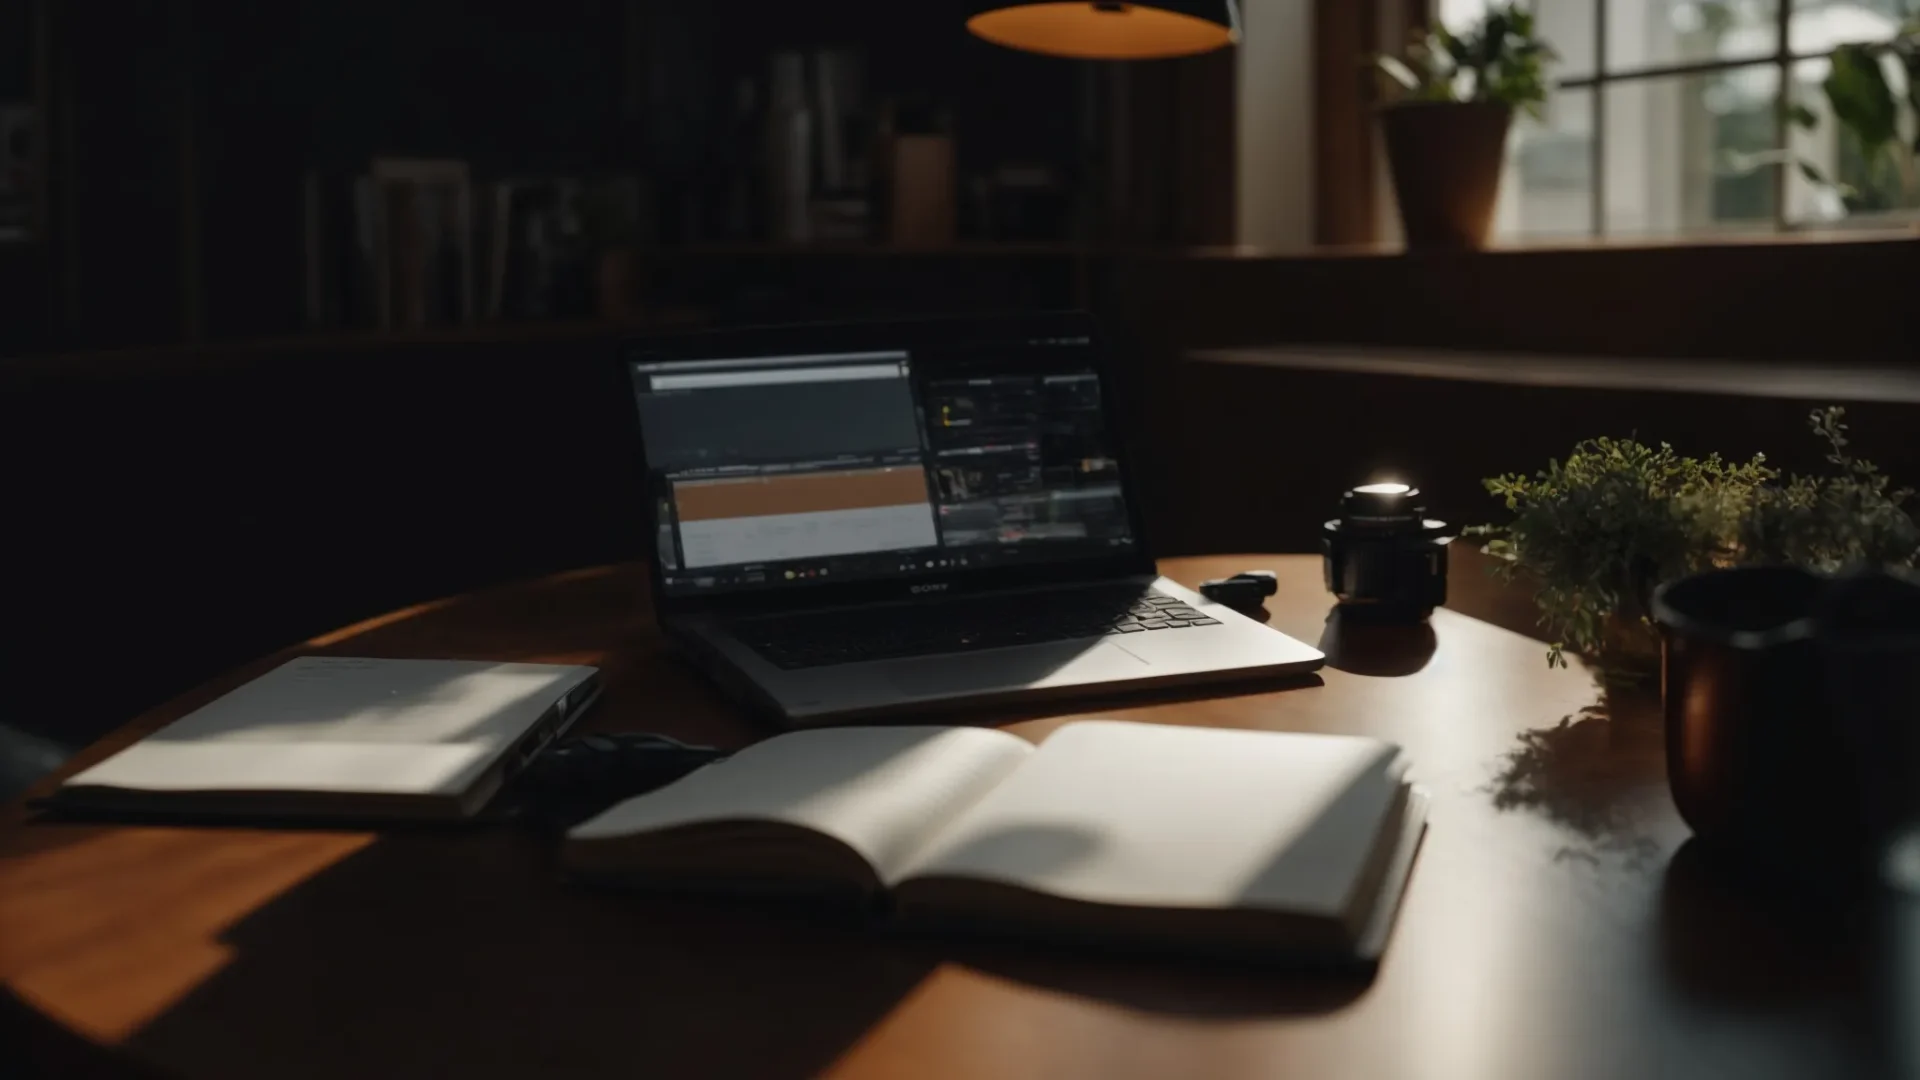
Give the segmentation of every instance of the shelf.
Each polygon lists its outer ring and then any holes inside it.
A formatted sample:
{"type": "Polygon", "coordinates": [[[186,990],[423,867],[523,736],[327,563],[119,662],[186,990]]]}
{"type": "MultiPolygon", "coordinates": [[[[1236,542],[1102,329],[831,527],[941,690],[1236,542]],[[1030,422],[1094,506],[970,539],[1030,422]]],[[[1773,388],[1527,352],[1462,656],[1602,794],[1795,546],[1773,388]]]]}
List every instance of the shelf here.
{"type": "Polygon", "coordinates": [[[317,354],[392,351],[397,358],[411,358],[407,346],[535,344],[618,339],[623,335],[687,330],[705,325],[711,314],[698,309],[657,309],[628,320],[588,319],[459,324],[413,330],[350,329],[271,338],[237,339],[0,358],[0,384],[17,378],[29,382],[46,378],[113,378],[168,373],[203,373],[291,362],[311,363],[317,354]]]}
{"type": "Polygon", "coordinates": [[[681,246],[638,247],[635,252],[642,257],[721,258],[883,257],[906,258],[1041,257],[1084,257],[1102,253],[1102,249],[1068,242],[966,242],[937,246],[913,246],[855,242],[851,243],[789,244],[701,244],[681,246]]]}

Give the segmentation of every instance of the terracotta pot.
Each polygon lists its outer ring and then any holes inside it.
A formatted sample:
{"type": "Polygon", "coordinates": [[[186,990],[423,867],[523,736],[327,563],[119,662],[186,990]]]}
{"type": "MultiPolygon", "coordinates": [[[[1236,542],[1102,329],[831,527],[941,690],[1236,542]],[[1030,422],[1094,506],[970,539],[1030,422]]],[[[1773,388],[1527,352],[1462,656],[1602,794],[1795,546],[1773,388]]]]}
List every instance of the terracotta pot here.
{"type": "Polygon", "coordinates": [[[1616,613],[1605,620],[1598,654],[1593,660],[1606,685],[1624,688],[1656,685],[1662,662],[1662,641],[1658,629],[1638,615],[1616,613]]]}
{"type": "Polygon", "coordinates": [[[1393,105],[1381,111],[1381,122],[1407,246],[1411,250],[1469,250],[1483,248],[1489,239],[1512,115],[1510,106],[1486,103],[1410,102],[1393,105]]]}

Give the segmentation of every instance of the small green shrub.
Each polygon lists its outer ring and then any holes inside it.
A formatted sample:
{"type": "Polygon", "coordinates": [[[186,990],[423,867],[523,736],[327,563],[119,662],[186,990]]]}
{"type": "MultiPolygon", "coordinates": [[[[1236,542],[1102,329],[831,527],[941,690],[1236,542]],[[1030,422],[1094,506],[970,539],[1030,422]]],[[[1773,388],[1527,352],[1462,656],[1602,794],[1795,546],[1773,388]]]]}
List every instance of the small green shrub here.
{"type": "Polygon", "coordinates": [[[1911,567],[1920,551],[1920,529],[1902,506],[1911,493],[1897,488],[1872,464],[1851,455],[1841,407],[1813,411],[1809,425],[1828,445],[1833,475],[1784,477],[1759,455],[1743,463],[1684,457],[1663,442],[1654,448],[1631,439],[1596,438],[1580,442],[1566,458],[1529,477],[1516,474],[1488,478],[1484,486],[1514,514],[1508,524],[1467,530],[1487,539],[1486,551],[1502,558],[1501,571],[1510,577],[1524,570],[1536,583],[1541,624],[1554,638],[1548,663],[1564,667],[1566,650],[1605,661],[1604,652],[1637,643],[1645,650],[1656,639],[1647,615],[1650,596],[1660,584],[1706,569],[1749,563],[1794,564],[1828,572],[1856,562],[1911,567]]]}

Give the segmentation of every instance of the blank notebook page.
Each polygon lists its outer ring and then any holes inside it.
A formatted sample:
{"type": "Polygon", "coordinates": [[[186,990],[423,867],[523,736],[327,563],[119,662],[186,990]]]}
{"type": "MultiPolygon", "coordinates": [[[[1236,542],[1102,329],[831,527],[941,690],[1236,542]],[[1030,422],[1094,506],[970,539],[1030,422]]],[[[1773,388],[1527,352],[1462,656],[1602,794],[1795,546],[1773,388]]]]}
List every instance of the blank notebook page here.
{"type": "Polygon", "coordinates": [[[1032,744],[1016,736],[983,728],[881,727],[877,728],[831,728],[787,734],[744,749],[723,762],[703,768],[662,789],[626,801],[569,831],[569,839],[587,841],[626,836],[704,822],[750,820],[786,821],[836,838],[854,848],[884,877],[922,845],[941,824],[960,814],[1035,752],[1032,744]]]}
{"type": "Polygon", "coordinates": [[[1373,739],[1090,721],[1063,726],[1003,783],[944,830],[896,877],[957,876],[1004,882],[1067,898],[1102,903],[1178,908],[1249,907],[1339,918],[1345,914],[1401,785],[1399,748],[1373,739]]]}

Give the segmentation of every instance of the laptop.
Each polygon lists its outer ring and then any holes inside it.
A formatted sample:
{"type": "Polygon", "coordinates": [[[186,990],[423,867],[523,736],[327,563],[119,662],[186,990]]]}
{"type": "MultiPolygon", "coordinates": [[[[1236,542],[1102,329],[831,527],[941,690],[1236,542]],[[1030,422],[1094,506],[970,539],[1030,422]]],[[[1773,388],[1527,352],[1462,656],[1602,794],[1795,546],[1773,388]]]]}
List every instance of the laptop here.
{"type": "Polygon", "coordinates": [[[730,694],[795,726],[955,705],[1298,674],[1320,667],[1324,654],[1158,575],[1141,526],[1134,471],[1122,443],[1106,351],[1089,316],[1065,315],[720,331],[633,344],[623,358],[638,416],[652,546],[652,595],[660,626],[688,657],[730,694]]]}

